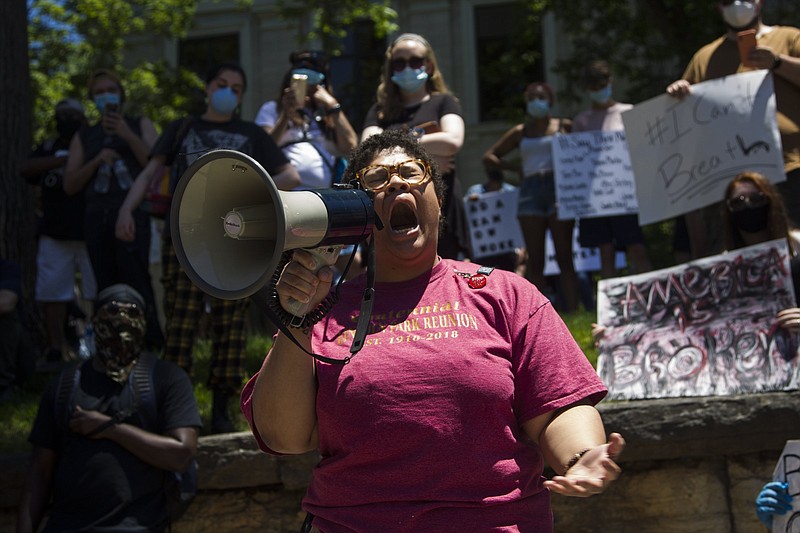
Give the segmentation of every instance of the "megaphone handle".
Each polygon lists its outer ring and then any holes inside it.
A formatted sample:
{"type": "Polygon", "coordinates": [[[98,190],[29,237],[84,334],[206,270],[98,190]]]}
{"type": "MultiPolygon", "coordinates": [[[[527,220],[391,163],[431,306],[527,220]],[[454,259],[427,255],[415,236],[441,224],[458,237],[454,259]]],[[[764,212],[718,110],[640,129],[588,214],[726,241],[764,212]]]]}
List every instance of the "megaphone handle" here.
{"type": "MultiPolygon", "coordinates": [[[[325,246],[305,250],[311,254],[315,262],[314,273],[319,272],[319,270],[325,266],[331,266],[336,263],[340,252],[344,247],[344,245],[334,245],[330,246],[325,246]]],[[[310,309],[308,303],[301,302],[294,299],[290,298],[287,304],[286,310],[297,318],[291,323],[301,323],[303,319],[310,309]]]]}

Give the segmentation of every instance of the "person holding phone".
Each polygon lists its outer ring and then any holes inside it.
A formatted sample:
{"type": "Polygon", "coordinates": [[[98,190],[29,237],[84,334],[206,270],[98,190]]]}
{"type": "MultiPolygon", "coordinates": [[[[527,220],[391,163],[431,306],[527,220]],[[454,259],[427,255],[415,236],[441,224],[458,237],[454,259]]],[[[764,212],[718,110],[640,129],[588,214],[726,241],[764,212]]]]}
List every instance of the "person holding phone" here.
{"type": "Polygon", "coordinates": [[[135,239],[129,242],[116,239],[115,232],[117,215],[135,176],[147,165],[150,149],[156,141],[157,134],[151,119],[131,116],[125,113],[126,95],[120,78],[112,70],[100,69],[91,73],[88,80],[88,93],[101,117],[92,127],[80,129],[71,139],[63,180],[64,191],[70,196],[85,191],[84,234],[87,249],[99,291],[116,283],[125,283],[135,288],[145,299],[147,306],[147,331],[144,342],[147,349],[159,349],[163,344],[163,337],[158,320],[149,270],[150,241],[151,237],[150,220],[145,212],[137,211],[134,217],[137,230],[135,239]]]}
{"type": "Polygon", "coordinates": [[[463,194],[462,187],[455,170],[455,157],[463,145],[465,128],[460,103],[449,91],[432,47],[423,36],[406,32],[397,37],[387,49],[376,96],[377,101],[367,113],[361,137],[362,141],[387,129],[399,129],[406,132],[420,143],[436,161],[445,181],[446,192],[443,198],[442,212],[444,216],[443,236],[439,241],[439,253],[443,257],[456,259],[469,256],[469,236],[462,198],[463,194]]]}
{"type": "Polygon", "coordinates": [[[305,190],[331,187],[338,178],[343,166],[345,156],[356,146],[358,138],[341,105],[334,95],[326,55],[321,51],[301,50],[290,54],[291,67],[284,76],[278,98],[263,104],[254,121],[267,132],[280,147],[300,175],[301,183],[297,190],[305,190]]]}
{"type": "MultiPolygon", "coordinates": [[[[785,203],[790,220],[795,225],[800,225],[800,29],[788,26],[767,25],[762,22],[762,9],[765,0],[742,1],[738,0],[721,0],[716,4],[726,29],[724,35],[699,49],[690,61],[681,78],[668,86],[666,92],[679,99],[690,93],[692,84],[756,69],[769,69],[773,76],[777,107],[777,119],[783,148],[784,170],[788,180],[776,185],[785,203]],[[748,36],[748,32],[753,32],[755,43],[748,36]]],[[[692,257],[697,258],[719,252],[722,247],[722,230],[718,215],[720,208],[717,203],[706,208],[689,213],[685,216],[692,257]]]]}

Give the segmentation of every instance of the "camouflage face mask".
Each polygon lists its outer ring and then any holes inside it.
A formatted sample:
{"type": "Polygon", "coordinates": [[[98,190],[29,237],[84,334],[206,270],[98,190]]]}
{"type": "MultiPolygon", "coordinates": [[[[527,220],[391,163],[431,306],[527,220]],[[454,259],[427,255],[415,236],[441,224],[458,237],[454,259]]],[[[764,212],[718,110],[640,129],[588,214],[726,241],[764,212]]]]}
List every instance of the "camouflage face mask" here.
{"type": "Polygon", "coordinates": [[[121,384],[125,382],[142,349],[146,325],[146,321],[141,308],[135,304],[112,301],[98,309],[93,320],[97,355],[104,366],[109,377],[121,384]]]}

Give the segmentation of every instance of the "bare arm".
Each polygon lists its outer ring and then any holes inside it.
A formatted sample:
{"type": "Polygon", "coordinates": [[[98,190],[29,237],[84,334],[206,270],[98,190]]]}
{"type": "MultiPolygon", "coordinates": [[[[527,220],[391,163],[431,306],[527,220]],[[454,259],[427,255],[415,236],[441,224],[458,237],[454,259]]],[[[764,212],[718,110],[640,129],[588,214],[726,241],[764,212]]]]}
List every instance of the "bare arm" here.
{"type": "Polygon", "coordinates": [[[602,492],[619,476],[620,469],[614,461],[624,448],[624,441],[620,435],[613,433],[606,444],[605,432],[601,417],[594,407],[584,402],[580,402],[566,408],[539,416],[523,424],[523,428],[533,441],[538,444],[546,461],[558,475],[544,484],[547,488],[561,494],[572,496],[588,496],[602,492]],[[567,466],[577,453],[581,455],[567,473],[567,466]]]}
{"type": "MultiPolygon", "coordinates": [[[[282,453],[302,453],[315,449],[318,444],[316,408],[316,383],[312,358],[295,345],[280,332],[263,364],[253,390],[252,407],[253,422],[261,438],[272,450],[282,453]]],[[[295,250],[293,261],[288,264],[276,286],[282,305],[286,305],[287,298],[293,298],[299,301],[308,301],[312,309],[329,293],[333,272],[328,268],[323,268],[318,275],[313,272],[314,260],[306,251],[295,250]]],[[[294,329],[295,336],[306,350],[311,350],[310,333],[306,334],[294,329]]]]}
{"type": "Polygon", "coordinates": [[[271,176],[277,187],[282,190],[291,190],[297,187],[301,184],[301,179],[296,169],[291,163],[288,163],[280,168],[277,173],[271,176]]]}
{"type": "Polygon", "coordinates": [[[777,54],[771,48],[763,46],[757,46],[749,52],[747,59],[749,63],[756,68],[765,69],[772,69],[773,74],[781,77],[797,87],[800,87],[800,58],[795,57],[785,54],[777,54]]]}
{"type": "Polygon", "coordinates": [[[451,157],[456,155],[463,145],[465,128],[463,118],[455,114],[448,114],[441,117],[439,123],[441,131],[423,135],[420,139],[420,143],[431,155],[438,156],[451,157]]]}
{"type": "Polygon", "coordinates": [[[23,162],[20,168],[20,175],[30,183],[36,183],[38,178],[43,174],[51,170],[64,166],[68,160],[66,155],[61,156],[51,155],[52,156],[32,157],[23,162]]]}
{"type": "Polygon", "coordinates": [[[4,315],[14,311],[18,302],[18,295],[14,291],[6,289],[0,289],[0,315],[4,315]]]}
{"type": "Polygon", "coordinates": [[[348,155],[356,146],[359,140],[356,134],[345,114],[340,110],[331,114],[327,114],[330,110],[340,104],[324,87],[319,86],[313,94],[313,98],[317,107],[326,113],[325,120],[327,126],[333,128],[336,147],[340,154],[348,155]]]}
{"type": "Polygon", "coordinates": [[[16,533],[32,533],[38,530],[45,513],[51,494],[51,488],[54,471],[58,456],[55,450],[34,446],[31,465],[26,476],[18,508],[16,533]]]}
{"type": "MultiPolygon", "coordinates": [[[[181,472],[186,470],[196,455],[198,432],[197,428],[187,427],[178,428],[167,431],[165,435],[160,435],[126,423],[120,423],[109,427],[99,433],[87,437],[95,439],[107,439],[116,443],[146,463],[157,468],[170,471],[181,472]]],[[[108,415],[95,411],[86,410],[76,407],[69,422],[69,429],[78,434],[87,436],[98,427],[110,419],[108,415]]]]}
{"type": "Polygon", "coordinates": [[[513,171],[522,174],[522,167],[520,161],[512,162],[506,161],[502,158],[513,150],[518,148],[522,135],[524,124],[518,124],[505,132],[501,138],[484,153],[483,158],[483,162],[485,166],[492,169],[513,171]]]}
{"type": "Polygon", "coordinates": [[[123,203],[119,208],[115,232],[118,239],[126,241],[133,241],[135,238],[135,223],[132,213],[142,203],[153,174],[159,166],[164,164],[166,158],[163,154],[153,157],[135,179],[123,203]]]}

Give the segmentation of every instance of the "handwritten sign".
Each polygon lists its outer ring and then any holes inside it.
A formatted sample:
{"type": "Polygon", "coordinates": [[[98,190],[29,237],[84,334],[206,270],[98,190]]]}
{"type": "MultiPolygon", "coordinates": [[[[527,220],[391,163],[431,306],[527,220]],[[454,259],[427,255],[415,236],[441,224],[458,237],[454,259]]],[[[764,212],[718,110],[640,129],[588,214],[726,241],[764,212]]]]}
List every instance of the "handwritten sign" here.
{"type": "Polygon", "coordinates": [[[644,225],[663,220],[721,201],[726,184],[740,172],[747,170],[760,172],[773,182],[785,181],[781,142],[777,125],[773,78],[767,70],[757,70],[692,85],[690,94],[681,100],[664,94],[640,104],[622,114],[636,182],[640,224],[644,225]]]}
{"type": "MultiPolygon", "coordinates": [[[[576,272],[590,272],[599,271],[601,267],[599,248],[589,248],[581,247],[578,239],[579,229],[577,224],[573,232],[572,246],[573,260],[574,267],[576,272]]],[[[555,248],[549,228],[546,232],[545,251],[545,261],[544,276],[560,275],[560,269],[557,262],[555,252],[555,248]]],[[[615,259],[615,264],[618,269],[626,267],[626,257],[624,252],[617,251],[615,259]]]]}
{"type": "Polygon", "coordinates": [[[587,218],[623,214],[634,214],[638,212],[634,178],[624,131],[596,131],[555,135],[552,145],[553,159],[559,219],[587,218]]]}
{"type": "Polygon", "coordinates": [[[797,336],[776,325],[776,314],[780,310],[796,306],[790,270],[788,249],[785,238],[646,274],[603,280],[598,283],[598,323],[607,328],[599,346],[598,372],[608,388],[610,399],[630,399],[737,394],[800,388],[800,357],[797,353],[797,336]]]}
{"type": "Polygon", "coordinates": [[[782,515],[773,514],[772,533],[797,533],[800,529],[800,440],[788,440],[786,444],[773,474],[773,481],[788,483],[788,492],[792,497],[792,510],[782,515]]]}
{"type": "Polygon", "coordinates": [[[516,248],[524,247],[524,241],[517,217],[517,208],[519,201],[519,190],[508,190],[483,193],[479,195],[477,201],[466,197],[464,201],[470,232],[470,237],[472,245],[472,259],[477,259],[488,256],[515,251],[516,248]]]}

